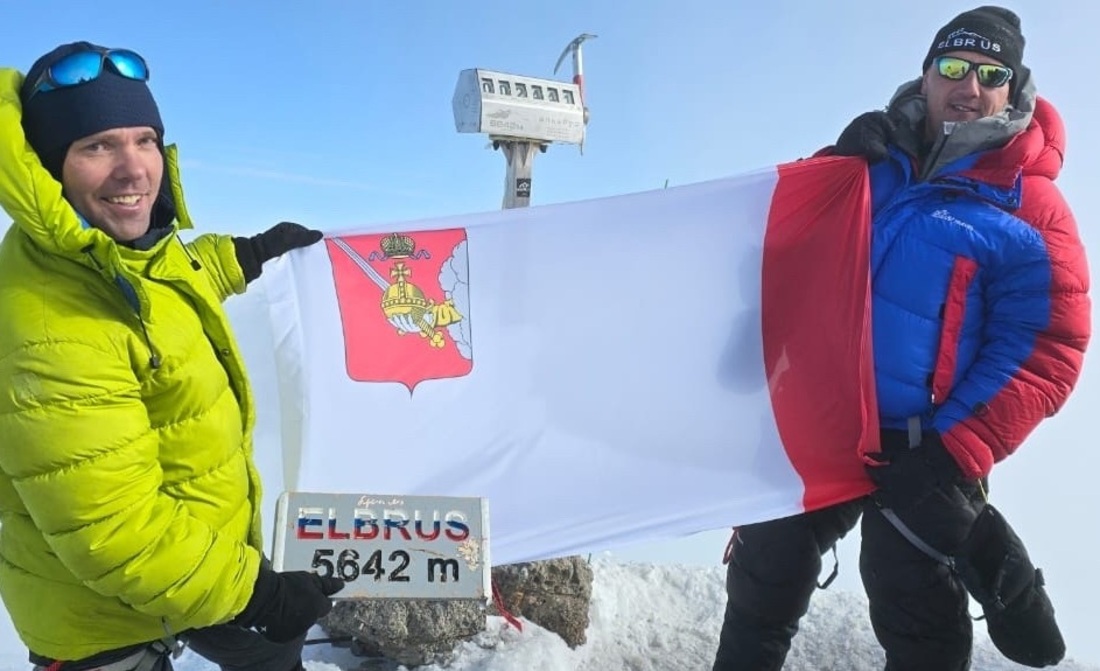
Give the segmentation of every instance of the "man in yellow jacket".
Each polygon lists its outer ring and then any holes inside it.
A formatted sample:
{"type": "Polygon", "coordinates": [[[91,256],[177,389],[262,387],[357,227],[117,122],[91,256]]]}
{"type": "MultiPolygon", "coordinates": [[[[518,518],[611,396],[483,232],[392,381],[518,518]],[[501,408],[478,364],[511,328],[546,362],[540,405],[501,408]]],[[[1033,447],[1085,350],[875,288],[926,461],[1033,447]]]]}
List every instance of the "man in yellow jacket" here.
{"type": "Polygon", "coordinates": [[[184,244],[176,230],[189,225],[175,168],[174,147],[165,147],[162,120],[147,84],[149,68],[137,53],[80,42],[61,46],[37,60],[24,79],[17,70],[0,70],[0,203],[14,221],[0,245],[0,451],[0,596],[39,669],[171,669],[167,653],[181,642],[225,668],[273,671],[300,669],[305,632],[332,607],[330,597],[343,583],[305,572],[275,573],[261,552],[259,477],[252,458],[253,401],[241,356],[221,303],[261,274],[263,261],[320,240],[322,233],[286,222],[250,239],[206,234],[184,244]]]}

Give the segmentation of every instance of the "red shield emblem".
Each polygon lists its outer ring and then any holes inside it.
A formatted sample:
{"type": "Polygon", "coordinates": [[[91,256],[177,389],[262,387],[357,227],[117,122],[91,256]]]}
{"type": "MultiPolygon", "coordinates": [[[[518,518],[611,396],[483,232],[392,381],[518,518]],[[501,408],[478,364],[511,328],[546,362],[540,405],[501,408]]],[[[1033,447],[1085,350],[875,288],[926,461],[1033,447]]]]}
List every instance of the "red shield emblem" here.
{"type": "Polygon", "coordinates": [[[464,228],[435,231],[363,235],[325,239],[332,265],[345,345],[347,372],[353,380],[365,382],[400,382],[411,391],[422,380],[461,377],[472,371],[472,350],[470,332],[468,263],[464,228]]]}

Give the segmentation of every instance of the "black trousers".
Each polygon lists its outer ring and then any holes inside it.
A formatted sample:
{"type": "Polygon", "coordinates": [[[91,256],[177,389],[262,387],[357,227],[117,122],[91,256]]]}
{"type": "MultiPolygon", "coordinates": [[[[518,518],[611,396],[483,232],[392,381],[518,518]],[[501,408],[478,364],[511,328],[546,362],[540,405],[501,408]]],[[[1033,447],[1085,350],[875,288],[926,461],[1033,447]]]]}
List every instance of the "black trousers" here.
{"type": "MultiPolygon", "coordinates": [[[[972,630],[966,591],[952,571],[919,550],[898,532],[869,497],[798,516],[739,527],[727,572],[727,605],[713,671],[780,671],[801,618],[806,612],[821,569],[821,557],[862,518],[860,570],[870,605],[870,617],[875,634],[886,653],[886,671],[968,671],[970,664],[972,630]]],[[[961,484],[936,493],[900,517],[928,543],[946,553],[952,552],[968,531],[982,502],[977,487],[961,484]]]]}

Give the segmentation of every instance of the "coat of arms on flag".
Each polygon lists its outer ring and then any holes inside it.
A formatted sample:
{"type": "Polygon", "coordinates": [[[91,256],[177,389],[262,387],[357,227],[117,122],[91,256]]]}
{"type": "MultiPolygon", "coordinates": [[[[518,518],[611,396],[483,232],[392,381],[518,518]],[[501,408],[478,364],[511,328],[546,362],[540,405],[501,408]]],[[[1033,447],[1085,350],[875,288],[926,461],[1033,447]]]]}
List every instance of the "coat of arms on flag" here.
{"type": "Polygon", "coordinates": [[[329,238],[326,242],[331,261],[344,338],[347,373],[351,379],[362,382],[399,382],[411,391],[423,380],[461,377],[471,372],[473,363],[470,321],[468,261],[466,233],[464,228],[407,233],[369,234],[329,238]]]}

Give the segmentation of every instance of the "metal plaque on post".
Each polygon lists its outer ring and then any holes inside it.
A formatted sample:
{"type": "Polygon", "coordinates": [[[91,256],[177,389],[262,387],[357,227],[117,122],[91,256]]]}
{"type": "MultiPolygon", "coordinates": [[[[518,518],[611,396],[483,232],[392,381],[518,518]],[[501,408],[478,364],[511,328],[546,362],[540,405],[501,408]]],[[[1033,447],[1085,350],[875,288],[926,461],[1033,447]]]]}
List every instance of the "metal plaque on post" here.
{"type": "Polygon", "coordinates": [[[381,599],[487,600],[491,595],[487,500],[482,498],[285,492],[278,499],[272,559],[276,571],[304,570],[343,578],[347,586],[334,598],[381,599]]]}

